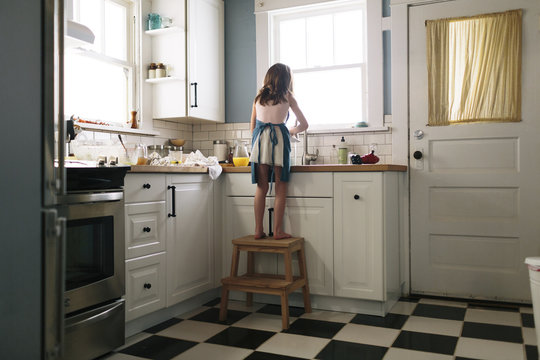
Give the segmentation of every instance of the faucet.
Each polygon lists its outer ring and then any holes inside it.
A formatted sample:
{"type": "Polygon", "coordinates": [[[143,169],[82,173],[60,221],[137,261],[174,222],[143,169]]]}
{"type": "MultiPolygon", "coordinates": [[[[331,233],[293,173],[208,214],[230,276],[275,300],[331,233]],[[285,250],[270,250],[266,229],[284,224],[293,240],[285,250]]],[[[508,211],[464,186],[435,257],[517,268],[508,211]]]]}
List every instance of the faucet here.
{"type": "Polygon", "coordinates": [[[304,149],[302,159],[302,165],[310,165],[311,162],[317,160],[319,154],[319,150],[317,148],[315,154],[309,154],[308,151],[308,137],[307,130],[304,131],[303,142],[303,147],[304,149]]]}

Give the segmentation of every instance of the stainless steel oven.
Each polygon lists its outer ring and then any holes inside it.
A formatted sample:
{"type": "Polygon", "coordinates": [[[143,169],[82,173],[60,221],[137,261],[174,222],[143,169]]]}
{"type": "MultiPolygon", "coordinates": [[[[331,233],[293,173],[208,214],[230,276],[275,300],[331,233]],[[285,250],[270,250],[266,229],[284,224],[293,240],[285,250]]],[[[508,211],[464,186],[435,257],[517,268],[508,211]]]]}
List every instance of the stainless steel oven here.
{"type": "Polygon", "coordinates": [[[114,189],[74,192],[61,197],[60,215],[66,219],[65,242],[65,290],[64,294],[65,330],[65,344],[64,359],[92,359],[124,344],[125,308],[122,297],[125,293],[124,248],[124,210],[123,189],[114,189]]]}

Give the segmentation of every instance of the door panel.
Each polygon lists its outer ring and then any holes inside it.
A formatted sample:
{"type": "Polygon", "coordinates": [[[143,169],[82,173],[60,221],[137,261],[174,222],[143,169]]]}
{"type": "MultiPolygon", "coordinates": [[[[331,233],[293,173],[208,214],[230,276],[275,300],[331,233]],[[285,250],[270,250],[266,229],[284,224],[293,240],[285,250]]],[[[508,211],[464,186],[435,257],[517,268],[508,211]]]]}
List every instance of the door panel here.
{"type": "Polygon", "coordinates": [[[538,22],[540,3],[535,1],[480,0],[476,1],[459,0],[411,7],[409,13],[409,75],[412,80],[409,85],[410,133],[411,292],[415,293],[516,301],[531,301],[527,270],[523,263],[526,256],[540,256],[540,227],[538,205],[540,201],[540,146],[537,138],[540,133],[540,108],[538,100],[540,49],[538,22]],[[435,127],[427,127],[428,99],[425,20],[475,15],[509,10],[523,8],[522,67],[522,121],[517,123],[476,123],[435,127]],[[415,130],[422,130],[425,135],[420,139],[414,136],[415,130]],[[421,151],[423,156],[418,160],[412,157],[415,151],[421,151]]]}

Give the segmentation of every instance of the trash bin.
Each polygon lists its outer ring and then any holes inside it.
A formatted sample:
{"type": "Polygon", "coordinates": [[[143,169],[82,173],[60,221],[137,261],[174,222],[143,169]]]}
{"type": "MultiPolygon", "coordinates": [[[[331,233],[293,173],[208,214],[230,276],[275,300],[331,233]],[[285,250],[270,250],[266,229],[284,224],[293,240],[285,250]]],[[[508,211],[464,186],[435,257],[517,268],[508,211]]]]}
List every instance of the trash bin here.
{"type": "Polygon", "coordinates": [[[529,270],[530,283],[532,298],[534,317],[535,326],[537,338],[537,344],[540,353],[540,257],[530,257],[525,260],[529,270]]]}

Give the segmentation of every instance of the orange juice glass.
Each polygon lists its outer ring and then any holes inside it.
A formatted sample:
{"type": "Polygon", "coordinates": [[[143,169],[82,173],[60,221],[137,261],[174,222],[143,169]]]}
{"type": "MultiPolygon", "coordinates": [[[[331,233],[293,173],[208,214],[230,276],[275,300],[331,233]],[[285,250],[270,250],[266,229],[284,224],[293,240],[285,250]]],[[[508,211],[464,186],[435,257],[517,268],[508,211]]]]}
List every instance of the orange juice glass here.
{"type": "Polygon", "coordinates": [[[248,166],[249,162],[249,157],[233,157],[233,160],[234,166],[238,167],[241,166],[248,166]]]}

